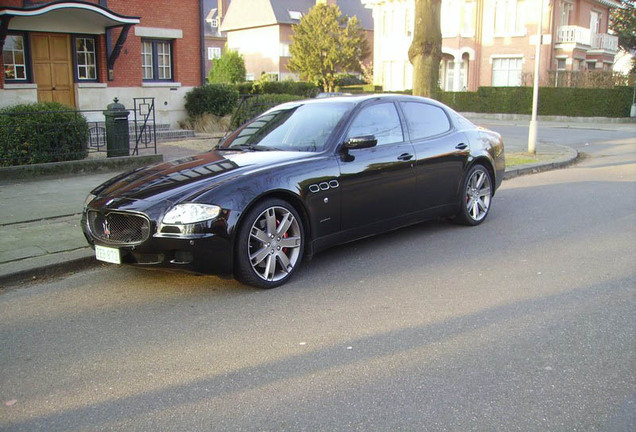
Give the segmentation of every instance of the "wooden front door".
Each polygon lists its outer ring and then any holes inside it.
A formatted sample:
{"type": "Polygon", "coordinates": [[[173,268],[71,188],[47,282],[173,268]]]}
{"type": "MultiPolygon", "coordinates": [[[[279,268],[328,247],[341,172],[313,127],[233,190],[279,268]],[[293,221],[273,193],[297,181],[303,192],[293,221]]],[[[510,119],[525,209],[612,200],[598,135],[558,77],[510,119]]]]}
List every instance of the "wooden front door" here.
{"type": "Polygon", "coordinates": [[[73,81],[73,68],[70,39],[70,35],[63,34],[31,33],[31,47],[34,75],[34,79],[37,84],[38,102],[45,102],[52,101],[75,107],[75,99],[73,81]]]}

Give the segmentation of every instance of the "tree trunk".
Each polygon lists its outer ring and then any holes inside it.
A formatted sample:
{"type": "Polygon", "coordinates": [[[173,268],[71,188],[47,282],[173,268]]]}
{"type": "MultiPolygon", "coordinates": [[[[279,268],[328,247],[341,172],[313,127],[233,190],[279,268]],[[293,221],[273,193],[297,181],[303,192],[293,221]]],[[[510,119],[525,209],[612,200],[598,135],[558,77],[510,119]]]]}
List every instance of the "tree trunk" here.
{"type": "Polygon", "coordinates": [[[439,72],[439,66],[441,58],[441,47],[442,43],[441,28],[441,0],[415,0],[414,36],[409,51],[409,59],[413,66],[413,95],[430,97],[434,96],[438,88],[439,72]]]}

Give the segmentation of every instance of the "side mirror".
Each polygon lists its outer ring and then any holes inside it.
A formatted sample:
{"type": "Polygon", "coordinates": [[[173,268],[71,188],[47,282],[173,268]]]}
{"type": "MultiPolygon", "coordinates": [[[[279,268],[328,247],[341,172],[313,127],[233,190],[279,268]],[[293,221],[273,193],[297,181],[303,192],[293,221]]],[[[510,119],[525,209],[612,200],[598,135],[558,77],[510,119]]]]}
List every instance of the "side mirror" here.
{"type": "Polygon", "coordinates": [[[377,138],[373,135],[367,135],[363,136],[352,137],[344,143],[344,147],[348,149],[363,149],[373,147],[377,145],[377,138]]]}

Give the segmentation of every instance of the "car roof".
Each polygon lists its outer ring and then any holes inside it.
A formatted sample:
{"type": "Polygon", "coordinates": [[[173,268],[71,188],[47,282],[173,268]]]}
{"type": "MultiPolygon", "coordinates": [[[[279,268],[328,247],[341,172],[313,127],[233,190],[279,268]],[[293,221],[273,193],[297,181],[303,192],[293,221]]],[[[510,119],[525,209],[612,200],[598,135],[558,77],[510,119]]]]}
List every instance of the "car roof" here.
{"type": "Polygon", "coordinates": [[[437,101],[428,98],[408,95],[386,93],[388,94],[375,94],[353,95],[343,95],[318,98],[295,101],[282,104],[280,106],[293,106],[309,104],[317,104],[350,103],[357,105],[370,100],[378,100],[383,99],[387,100],[416,101],[430,103],[442,107],[446,106],[437,101]]]}

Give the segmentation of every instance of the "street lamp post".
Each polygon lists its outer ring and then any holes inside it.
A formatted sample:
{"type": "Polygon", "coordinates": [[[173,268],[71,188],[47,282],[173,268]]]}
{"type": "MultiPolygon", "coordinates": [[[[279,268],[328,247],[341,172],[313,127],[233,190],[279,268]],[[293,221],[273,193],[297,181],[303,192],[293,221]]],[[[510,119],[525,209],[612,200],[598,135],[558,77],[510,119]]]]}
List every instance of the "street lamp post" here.
{"type": "Polygon", "coordinates": [[[536,154],[537,120],[538,99],[539,83],[540,57],[542,42],[542,30],[543,8],[544,0],[539,0],[540,4],[537,34],[537,44],[535,54],[534,74],[533,81],[533,97],[532,116],[529,127],[528,144],[528,153],[532,154],[536,154]]]}

